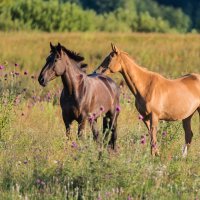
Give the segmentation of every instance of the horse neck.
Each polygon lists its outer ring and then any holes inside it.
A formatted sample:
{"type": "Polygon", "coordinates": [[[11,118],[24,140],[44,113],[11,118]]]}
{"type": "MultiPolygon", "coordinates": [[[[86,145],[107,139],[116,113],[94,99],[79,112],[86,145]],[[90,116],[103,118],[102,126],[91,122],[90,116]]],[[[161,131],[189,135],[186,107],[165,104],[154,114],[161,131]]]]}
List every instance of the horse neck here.
{"type": "Polygon", "coordinates": [[[152,73],[141,67],[134,62],[127,54],[123,53],[121,53],[121,61],[122,70],[121,72],[129,88],[132,92],[136,98],[141,97],[145,98],[146,95],[148,91],[148,86],[152,80],[152,73]]]}
{"type": "Polygon", "coordinates": [[[66,68],[65,72],[61,77],[63,84],[65,93],[69,96],[72,96],[76,98],[80,98],[79,97],[78,89],[83,79],[86,75],[85,73],[81,71],[82,70],[78,67],[78,63],[75,61],[71,59],[70,60],[70,64],[67,64],[67,62],[65,62],[65,68],[66,68]]]}

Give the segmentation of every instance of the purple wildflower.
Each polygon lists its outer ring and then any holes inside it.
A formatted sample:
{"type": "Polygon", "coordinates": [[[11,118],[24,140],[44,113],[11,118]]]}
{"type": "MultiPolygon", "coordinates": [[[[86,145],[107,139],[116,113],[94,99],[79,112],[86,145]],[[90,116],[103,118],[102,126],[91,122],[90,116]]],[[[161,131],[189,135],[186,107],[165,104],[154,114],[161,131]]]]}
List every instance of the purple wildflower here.
{"type": "Polygon", "coordinates": [[[140,143],[144,145],[145,143],[146,145],[146,136],[144,135],[142,136],[141,137],[140,143]]]}
{"type": "Polygon", "coordinates": [[[132,197],[129,195],[128,194],[127,200],[132,200],[132,197]]]}
{"type": "Polygon", "coordinates": [[[94,116],[92,115],[90,115],[88,119],[90,123],[93,123],[94,119],[94,116]]]}
{"type": "Polygon", "coordinates": [[[36,96],[32,96],[32,99],[36,102],[37,101],[37,97],[36,96]]]}
{"type": "Polygon", "coordinates": [[[165,137],[166,137],[167,133],[167,131],[163,131],[162,136],[165,137]]]}
{"type": "Polygon", "coordinates": [[[103,111],[105,110],[103,106],[101,106],[100,109],[101,112],[105,112],[103,111]]]}
{"type": "Polygon", "coordinates": [[[41,182],[40,178],[39,180],[38,178],[36,181],[37,184],[40,184],[41,182]]]}
{"type": "Polygon", "coordinates": [[[17,96],[14,101],[14,105],[18,105],[20,102],[20,96],[17,96]]]}
{"type": "Polygon", "coordinates": [[[29,162],[26,160],[25,159],[23,163],[26,164],[29,162]]]}
{"type": "Polygon", "coordinates": [[[44,180],[43,182],[42,180],[40,184],[44,186],[45,184],[44,180]]]}
{"type": "Polygon", "coordinates": [[[15,75],[18,76],[21,74],[19,72],[15,72],[15,75]]]}
{"type": "Polygon", "coordinates": [[[16,62],[15,65],[15,67],[18,67],[19,66],[16,62]]]}
{"type": "Polygon", "coordinates": [[[5,67],[2,65],[0,65],[0,70],[3,70],[5,67]]]}
{"type": "Polygon", "coordinates": [[[28,72],[26,71],[24,71],[24,75],[28,75],[28,72]]]}
{"type": "Polygon", "coordinates": [[[116,107],[116,111],[119,112],[120,112],[121,109],[119,105],[117,106],[116,107]]]}
{"type": "Polygon", "coordinates": [[[110,198],[111,194],[110,192],[106,192],[105,194],[107,198],[110,198]]]}
{"type": "Polygon", "coordinates": [[[77,143],[73,141],[71,147],[73,148],[77,148],[78,147],[77,143]]]}
{"type": "Polygon", "coordinates": [[[138,117],[139,120],[143,120],[144,118],[140,113],[138,117]]]}
{"type": "Polygon", "coordinates": [[[152,148],[156,149],[157,145],[154,143],[150,146],[152,146],[152,148]]]}
{"type": "Polygon", "coordinates": [[[97,200],[102,200],[102,199],[100,195],[99,194],[97,200]]]}
{"type": "Polygon", "coordinates": [[[51,93],[49,91],[47,94],[47,100],[49,101],[51,98],[51,93]]]}

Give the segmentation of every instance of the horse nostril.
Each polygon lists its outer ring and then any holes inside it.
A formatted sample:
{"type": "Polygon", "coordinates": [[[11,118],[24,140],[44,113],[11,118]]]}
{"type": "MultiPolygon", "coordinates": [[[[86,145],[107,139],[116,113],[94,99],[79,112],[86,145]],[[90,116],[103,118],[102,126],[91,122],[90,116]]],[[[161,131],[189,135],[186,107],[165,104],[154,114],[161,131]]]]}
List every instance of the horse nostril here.
{"type": "Polygon", "coordinates": [[[40,80],[40,83],[44,83],[44,79],[43,76],[40,80]]]}
{"type": "Polygon", "coordinates": [[[40,85],[44,86],[45,84],[45,80],[42,76],[40,79],[40,76],[38,80],[40,84],[40,85]]]}

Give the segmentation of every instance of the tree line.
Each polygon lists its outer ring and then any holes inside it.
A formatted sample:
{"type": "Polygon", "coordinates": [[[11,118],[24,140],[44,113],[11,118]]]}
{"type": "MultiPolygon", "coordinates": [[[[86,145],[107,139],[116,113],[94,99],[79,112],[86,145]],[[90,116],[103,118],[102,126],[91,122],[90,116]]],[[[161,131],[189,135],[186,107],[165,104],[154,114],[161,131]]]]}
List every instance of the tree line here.
{"type": "Polygon", "coordinates": [[[157,2],[153,0],[84,0],[16,0],[0,0],[0,30],[4,31],[17,30],[39,30],[48,32],[59,31],[93,31],[124,32],[188,32],[192,30],[200,31],[200,26],[198,23],[194,23],[193,18],[180,6],[171,7],[170,4],[164,4],[164,2],[157,2]]]}

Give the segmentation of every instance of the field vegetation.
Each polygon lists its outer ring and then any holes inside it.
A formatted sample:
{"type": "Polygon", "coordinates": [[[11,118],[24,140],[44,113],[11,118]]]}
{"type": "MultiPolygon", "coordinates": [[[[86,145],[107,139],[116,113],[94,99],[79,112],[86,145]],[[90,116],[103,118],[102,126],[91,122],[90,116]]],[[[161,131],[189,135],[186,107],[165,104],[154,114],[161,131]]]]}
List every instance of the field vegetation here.
{"type": "Polygon", "coordinates": [[[4,31],[21,30],[40,30],[50,32],[60,32],[65,31],[72,32],[76,31],[91,32],[97,31],[120,32],[182,32],[180,33],[189,32],[199,32],[199,26],[198,20],[199,14],[199,2],[195,7],[194,2],[188,4],[189,9],[184,10],[182,7],[175,8],[172,3],[172,6],[161,5],[157,2],[153,0],[112,0],[106,1],[98,0],[94,1],[76,0],[18,0],[19,1],[11,0],[0,0],[0,30],[4,31]]]}
{"type": "MultiPolygon", "coordinates": [[[[92,72],[110,51],[110,42],[114,43],[121,49],[129,53],[140,65],[164,75],[169,78],[175,78],[187,73],[195,72],[200,74],[200,36],[193,34],[182,35],[178,34],[144,34],[118,33],[114,34],[102,33],[63,33],[15,32],[5,33],[1,32],[0,53],[0,178],[0,199],[94,199],[98,200],[127,199],[200,199],[200,146],[199,117],[195,115],[192,122],[194,137],[187,159],[182,158],[182,147],[184,143],[184,136],[181,122],[160,122],[158,134],[158,140],[161,156],[154,158],[150,156],[149,136],[145,127],[140,119],[134,105],[134,98],[126,86],[121,87],[121,98],[120,102],[121,108],[118,126],[117,152],[113,152],[99,146],[93,142],[92,135],[88,124],[82,140],[76,139],[77,123],[72,124],[72,140],[66,140],[64,124],[62,120],[59,102],[59,96],[62,89],[61,80],[53,80],[46,88],[42,88],[37,81],[37,77],[50,51],[49,44],[50,40],[55,44],[59,42],[68,48],[80,53],[85,57],[85,62],[89,64],[88,73],[92,72]]],[[[123,79],[119,74],[110,76],[118,83],[123,79]]],[[[103,129],[99,119],[99,130],[103,129]]]]}

